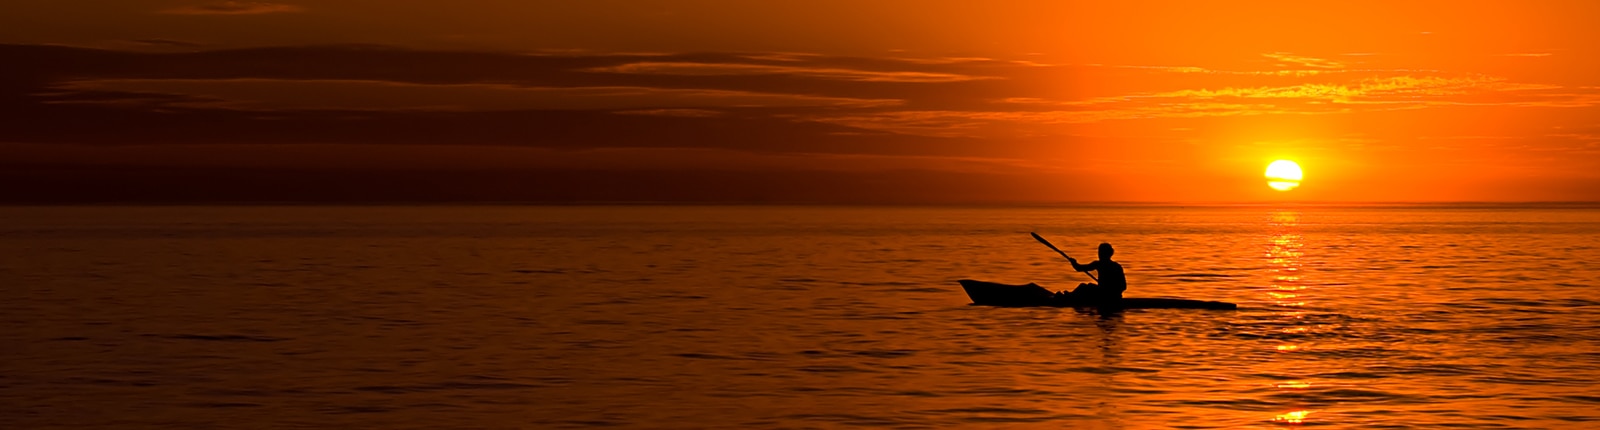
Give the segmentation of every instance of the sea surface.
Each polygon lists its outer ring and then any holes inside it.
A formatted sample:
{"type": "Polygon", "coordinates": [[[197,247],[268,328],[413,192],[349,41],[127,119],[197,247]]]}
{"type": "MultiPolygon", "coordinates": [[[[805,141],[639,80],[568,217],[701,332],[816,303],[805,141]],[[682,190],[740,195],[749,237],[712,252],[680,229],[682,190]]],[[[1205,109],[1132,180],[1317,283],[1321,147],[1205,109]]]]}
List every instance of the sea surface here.
{"type": "Polygon", "coordinates": [[[1585,206],[1438,206],[1037,207],[1028,208],[820,207],[5,207],[0,217],[0,429],[317,428],[1193,428],[1598,428],[1600,412],[1600,208],[1585,206]],[[1036,231],[1076,258],[1092,261],[1096,244],[1110,242],[1127,273],[1130,297],[1174,297],[1237,302],[1238,311],[1135,310],[1113,313],[1070,309],[973,307],[955,281],[966,278],[1064,289],[1089,279],[1029,236],[1036,231]]]}

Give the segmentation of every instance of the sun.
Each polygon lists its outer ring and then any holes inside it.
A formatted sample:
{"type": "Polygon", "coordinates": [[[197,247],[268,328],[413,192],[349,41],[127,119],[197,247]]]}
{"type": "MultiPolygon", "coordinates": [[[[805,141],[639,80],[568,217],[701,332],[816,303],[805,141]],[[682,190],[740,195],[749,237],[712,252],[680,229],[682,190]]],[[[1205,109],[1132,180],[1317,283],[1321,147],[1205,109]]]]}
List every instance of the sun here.
{"type": "Polygon", "coordinates": [[[1269,164],[1265,172],[1265,176],[1268,181],[1268,186],[1279,191],[1288,191],[1298,187],[1303,177],[1302,171],[1299,165],[1293,161],[1287,160],[1276,160],[1269,164]]]}

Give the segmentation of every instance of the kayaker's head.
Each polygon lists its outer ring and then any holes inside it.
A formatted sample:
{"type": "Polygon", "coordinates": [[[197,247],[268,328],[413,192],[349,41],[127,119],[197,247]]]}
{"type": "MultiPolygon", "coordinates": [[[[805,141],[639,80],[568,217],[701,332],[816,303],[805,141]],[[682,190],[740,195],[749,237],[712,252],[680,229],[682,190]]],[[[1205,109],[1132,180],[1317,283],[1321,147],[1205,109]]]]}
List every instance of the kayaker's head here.
{"type": "Polygon", "coordinates": [[[1114,250],[1110,244],[1102,242],[1098,248],[1099,260],[1110,260],[1114,252],[1114,250]]]}

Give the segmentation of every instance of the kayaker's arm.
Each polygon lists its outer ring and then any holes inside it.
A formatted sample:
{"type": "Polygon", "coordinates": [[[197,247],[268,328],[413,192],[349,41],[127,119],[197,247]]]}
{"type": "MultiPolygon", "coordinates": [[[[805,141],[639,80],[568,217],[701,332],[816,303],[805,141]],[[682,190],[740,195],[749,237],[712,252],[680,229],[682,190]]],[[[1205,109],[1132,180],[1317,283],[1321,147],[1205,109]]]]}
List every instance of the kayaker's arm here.
{"type": "Polygon", "coordinates": [[[1074,259],[1069,257],[1069,261],[1072,265],[1075,271],[1082,272],[1086,272],[1091,270],[1095,270],[1094,261],[1089,264],[1080,264],[1074,259]]]}

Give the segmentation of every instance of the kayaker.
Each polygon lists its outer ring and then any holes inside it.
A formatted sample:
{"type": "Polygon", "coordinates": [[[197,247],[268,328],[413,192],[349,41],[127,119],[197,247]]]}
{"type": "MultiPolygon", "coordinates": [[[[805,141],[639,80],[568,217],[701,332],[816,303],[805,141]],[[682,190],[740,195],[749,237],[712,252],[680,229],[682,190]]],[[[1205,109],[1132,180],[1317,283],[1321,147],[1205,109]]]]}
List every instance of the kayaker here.
{"type": "MultiPolygon", "coordinates": [[[[1098,285],[1094,283],[1082,283],[1070,293],[1070,298],[1074,300],[1099,301],[1120,299],[1127,286],[1123,269],[1120,264],[1111,260],[1114,250],[1109,243],[1101,243],[1098,248],[1099,260],[1084,264],[1079,264],[1077,260],[1067,257],[1075,271],[1082,272],[1094,271],[1098,272],[1098,285]]],[[[1065,296],[1069,295],[1064,291],[1058,295],[1065,296]]]]}

